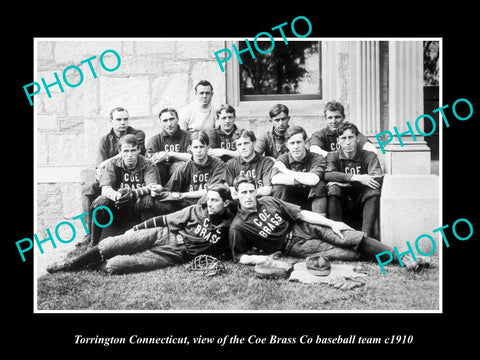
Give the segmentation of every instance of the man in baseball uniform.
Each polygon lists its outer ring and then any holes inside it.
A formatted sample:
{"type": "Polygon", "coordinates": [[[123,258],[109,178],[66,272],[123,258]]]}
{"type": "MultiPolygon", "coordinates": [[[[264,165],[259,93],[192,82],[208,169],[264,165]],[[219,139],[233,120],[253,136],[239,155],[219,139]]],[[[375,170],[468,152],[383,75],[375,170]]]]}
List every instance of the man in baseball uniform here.
{"type": "Polygon", "coordinates": [[[383,172],[376,154],[370,151],[366,151],[361,145],[361,139],[358,129],[353,123],[344,122],[336,129],[341,149],[328,153],[325,174],[328,190],[328,210],[329,218],[339,221],[344,221],[359,229],[359,226],[354,223],[361,219],[361,230],[371,236],[375,236],[375,225],[379,212],[379,202],[383,177],[383,172]],[[346,219],[345,213],[352,215],[351,221],[346,219]]]}
{"type": "MultiPolygon", "coordinates": [[[[108,162],[100,178],[101,195],[92,202],[91,212],[99,206],[104,206],[108,207],[113,215],[114,224],[125,224],[132,221],[138,221],[139,218],[147,218],[152,216],[154,204],[150,195],[150,186],[159,184],[159,177],[157,169],[155,165],[143,156],[139,154],[138,141],[134,135],[130,134],[121,138],[118,145],[119,149],[120,157],[112,160],[108,162]]],[[[95,246],[100,241],[102,229],[93,222],[92,227],[90,245],[95,246]]],[[[100,208],[96,213],[97,222],[101,224],[109,223],[110,215],[106,209],[100,208]]]]}
{"type": "MultiPolygon", "coordinates": [[[[327,126],[312,134],[310,141],[310,151],[317,153],[326,157],[328,152],[335,151],[340,148],[338,141],[337,131],[338,127],[346,119],[344,106],[340,102],[334,101],[330,101],[325,106],[324,111],[324,115],[327,125],[327,126]]],[[[369,141],[367,137],[360,133],[359,134],[359,146],[366,150],[371,151],[377,154],[378,152],[375,146],[369,141]]]]}
{"type": "Polygon", "coordinates": [[[290,117],[288,107],[282,104],[276,104],[270,109],[269,114],[271,121],[273,124],[272,130],[268,130],[266,133],[259,137],[255,145],[255,149],[259,154],[272,157],[276,159],[278,156],[287,152],[285,134],[289,126],[290,117]]]}
{"type": "Polygon", "coordinates": [[[196,132],[191,135],[191,145],[192,159],[184,163],[176,169],[168,182],[160,193],[155,195],[155,199],[157,211],[161,214],[169,213],[180,209],[186,206],[194,204],[206,195],[208,186],[224,182],[225,163],[218,158],[208,155],[209,145],[209,138],[204,131],[196,132]]]}
{"type": "Polygon", "coordinates": [[[217,117],[220,125],[216,128],[207,130],[206,132],[209,138],[209,150],[208,154],[211,156],[215,156],[220,158],[225,162],[226,162],[237,155],[234,137],[238,133],[238,129],[235,123],[236,114],[235,113],[235,109],[230,105],[224,104],[220,106],[217,112],[217,117]]]}
{"type": "Polygon", "coordinates": [[[228,161],[226,165],[225,174],[225,183],[229,186],[234,198],[236,198],[236,193],[233,187],[233,182],[236,177],[244,174],[254,179],[257,187],[257,196],[270,195],[272,188],[270,180],[272,167],[274,162],[272,158],[261,155],[254,150],[256,139],[254,132],[249,130],[241,129],[234,137],[235,144],[239,155],[228,161]]]}
{"type": "Polygon", "coordinates": [[[54,273],[62,271],[74,271],[89,268],[96,264],[98,268],[110,274],[130,273],[155,270],[187,262],[198,255],[205,254],[221,258],[230,256],[228,245],[228,229],[233,216],[228,209],[231,198],[229,188],[223,185],[212,185],[208,191],[206,203],[192,205],[174,213],[155,217],[135,226],[124,234],[106,238],[96,246],[76,257],[59,263],[54,263],[47,267],[48,273],[54,273]]]}
{"type": "MultiPolygon", "coordinates": [[[[255,264],[265,261],[268,255],[281,250],[287,256],[304,258],[310,255],[321,255],[330,260],[357,260],[362,253],[375,259],[375,255],[384,251],[389,251],[393,252],[393,248],[367,236],[364,232],[354,230],[343,222],[331,220],[317,213],[302,209],[298,206],[270,196],[257,197],[255,182],[245,175],[241,175],[235,179],[234,185],[238,194],[239,209],[230,227],[229,240],[233,259],[243,264],[255,264]]],[[[409,268],[414,268],[416,264],[412,257],[408,254],[400,260],[409,268]]],[[[395,253],[394,260],[400,262],[395,253]]]]}
{"type": "MultiPolygon", "coordinates": [[[[100,139],[97,154],[97,166],[95,178],[92,182],[82,183],[82,207],[84,212],[88,212],[91,207],[92,203],[101,193],[99,182],[101,175],[107,164],[110,160],[119,158],[118,145],[120,138],[128,134],[132,134],[136,137],[140,156],[145,154],[145,134],[143,130],[135,129],[128,125],[129,118],[129,114],[127,110],[121,107],[116,107],[110,111],[110,116],[109,120],[112,127],[109,133],[104,136],[100,139]]],[[[86,220],[87,229],[91,232],[92,226],[92,220],[89,213],[86,220]]],[[[86,235],[86,241],[90,241],[90,235],[86,235]]]]}
{"type": "Polygon", "coordinates": [[[191,142],[190,133],[180,128],[179,125],[178,112],[173,108],[166,108],[161,110],[159,114],[159,118],[162,125],[162,131],[158,134],[154,136],[148,141],[146,153],[148,158],[157,165],[162,185],[166,184],[174,171],[178,167],[183,163],[191,159],[191,154],[189,150],[191,142]]]}
{"type": "Polygon", "coordinates": [[[288,152],[279,156],[273,166],[271,182],[273,186],[272,192],[272,196],[298,205],[305,209],[314,211],[326,216],[327,208],[326,188],[324,178],[324,174],[326,162],[325,158],[321,155],[309,151],[306,147],[307,134],[303,128],[299,126],[294,126],[287,130],[285,136],[287,143],[288,152]]]}

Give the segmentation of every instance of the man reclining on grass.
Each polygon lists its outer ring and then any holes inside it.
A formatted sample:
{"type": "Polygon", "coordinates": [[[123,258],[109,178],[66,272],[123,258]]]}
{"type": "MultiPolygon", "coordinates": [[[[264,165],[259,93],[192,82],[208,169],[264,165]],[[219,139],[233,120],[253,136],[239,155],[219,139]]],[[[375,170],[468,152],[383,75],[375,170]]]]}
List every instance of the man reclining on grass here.
{"type": "Polygon", "coordinates": [[[58,263],[54,263],[47,267],[47,272],[52,273],[63,271],[74,271],[84,269],[95,264],[97,268],[111,274],[140,272],[153,270],[187,262],[199,255],[204,254],[222,258],[229,255],[228,240],[228,231],[233,215],[228,208],[231,200],[231,194],[228,187],[220,184],[209,186],[206,203],[192,205],[176,212],[151,218],[127,231],[125,234],[106,238],[97,245],[77,257],[58,263]]]}
{"type": "MultiPolygon", "coordinates": [[[[270,196],[256,197],[256,188],[255,181],[245,175],[240,175],[234,181],[234,186],[238,194],[239,210],[232,222],[229,234],[230,248],[234,259],[242,264],[258,264],[268,259],[267,255],[281,250],[287,256],[304,258],[313,255],[320,255],[330,260],[357,260],[361,254],[370,255],[373,259],[379,252],[388,251],[394,253],[393,248],[367,236],[364,232],[354,230],[343,222],[334,221],[314,212],[303,210],[298,206],[270,196]]],[[[394,260],[409,269],[416,270],[421,262],[415,262],[409,254],[405,255],[401,260],[394,254],[394,260]]]]}

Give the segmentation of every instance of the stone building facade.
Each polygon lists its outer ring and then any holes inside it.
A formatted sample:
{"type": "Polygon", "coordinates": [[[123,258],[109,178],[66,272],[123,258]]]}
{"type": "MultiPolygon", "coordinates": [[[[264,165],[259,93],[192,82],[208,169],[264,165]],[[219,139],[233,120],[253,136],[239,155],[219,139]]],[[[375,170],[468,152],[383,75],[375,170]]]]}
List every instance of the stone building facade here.
{"type": "MultiPolygon", "coordinates": [[[[374,139],[375,134],[395,126],[405,130],[405,120],[414,121],[423,111],[422,79],[423,69],[421,41],[333,40],[321,41],[321,99],[294,100],[242,101],[238,93],[238,70],[240,65],[237,60],[228,61],[225,72],[221,72],[213,52],[231,46],[235,40],[207,39],[35,39],[36,69],[36,82],[44,78],[47,84],[54,81],[54,71],[60,76],[66,67],[79,64],[82,60],[96,56],[91,62],[98,77],[94,79],[85,62],[81,67],[84,72],[83,82],[77,87],[64,87],[64,93],[56,86],[50,86],[51,98],[43,90],[34,98],[36,119],[36,171],[35,178],[37,202],[36,217],[38,238],[45,237],[45,228],[53,228],[60,222],[80,214],[82,210],[80,193],[83,170],[95,167],[97,145],[100,137],[109,131],[109,111],[120,105],[129,111],[131,126],[144,130],[148,139],[160,131],[158,112],[167,105],[179,109],[194,100],[194,86],[199,80],[208,79],[214,86],[213,102],[222,103],[227,102],[237,108],[237,126],[249,128],[260,134],[271,127],[267,112],[274,103],[283,103],[290,108],[291,123],[303,126],[309,134],[324,126],[323,107],[330,100],[335,99],[345,104],[347,119],[357,124],[362,132],[374,139]],[[99,57],[107,48],[116,51],[121,59],[121,66],[115,71],[106,71],[99,62],[99,57]]],[[[420,182],[422,187],[431,185],[429,149],[420,136],[416,142],[409,141],[403,148],[392,142],[386,155],[380,157],[388,175],[428,177],[420,182]]],[[[428,196],[428,207],[438,201],[438,193],[428,196]]],[[[439,219],[429,212],[430,219],[424,227],[428,228],[439,219]]],[[[105,55],[105,62],[114,61],[113,55],[105,55]]],[[[85,234],[79,221],[77,234],[85,234]]],[[[388,223],[388,215],[384,215],[384,222],[388,223]]],[[[72,70],[72,84],[76,74],[72,70]]],[[[420,234],[421,229],[413,227],[420,234]]]]}

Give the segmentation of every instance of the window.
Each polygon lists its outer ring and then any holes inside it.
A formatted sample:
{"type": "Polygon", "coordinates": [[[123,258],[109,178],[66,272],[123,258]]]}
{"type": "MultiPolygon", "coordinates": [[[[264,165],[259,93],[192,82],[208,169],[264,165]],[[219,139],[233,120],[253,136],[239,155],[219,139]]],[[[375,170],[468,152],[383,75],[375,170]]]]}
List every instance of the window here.
{"type": "MultiPolygon", "coordinates": [[[[243,64],[238,66],[239,101],[286,100],[300,100],[321,99],[321,47],[319,41],[297,41],[289,40],[287,45],[282,40],[277,40],[273,50],[267,54],[257,53],[254,60],[249,56],[242,57],[243,64]]],[[[271,41],[258,41],[258,47],[267,52],[271,46],[271,41]]],[[[238,46],[240,51],[246,48],[245,42],[241,41],[238,46]]]]}

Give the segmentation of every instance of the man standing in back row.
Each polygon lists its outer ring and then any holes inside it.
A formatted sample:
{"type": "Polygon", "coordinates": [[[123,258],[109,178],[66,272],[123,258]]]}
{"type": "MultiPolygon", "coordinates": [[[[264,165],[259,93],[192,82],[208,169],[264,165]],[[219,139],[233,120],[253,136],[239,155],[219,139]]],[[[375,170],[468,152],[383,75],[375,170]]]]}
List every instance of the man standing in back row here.
{"type": "Polygon", "coordinates": [[[195,87],[195,92],[196,100],[180,110],[179,115],[179,124],[182,129],[192,133],[196,131],[205,131],[209,129],[213,129],[215,127],[216,117],[218,106],[212,102],[213,94],[213,86],[208,80],[201,80],[195,87]]]}

